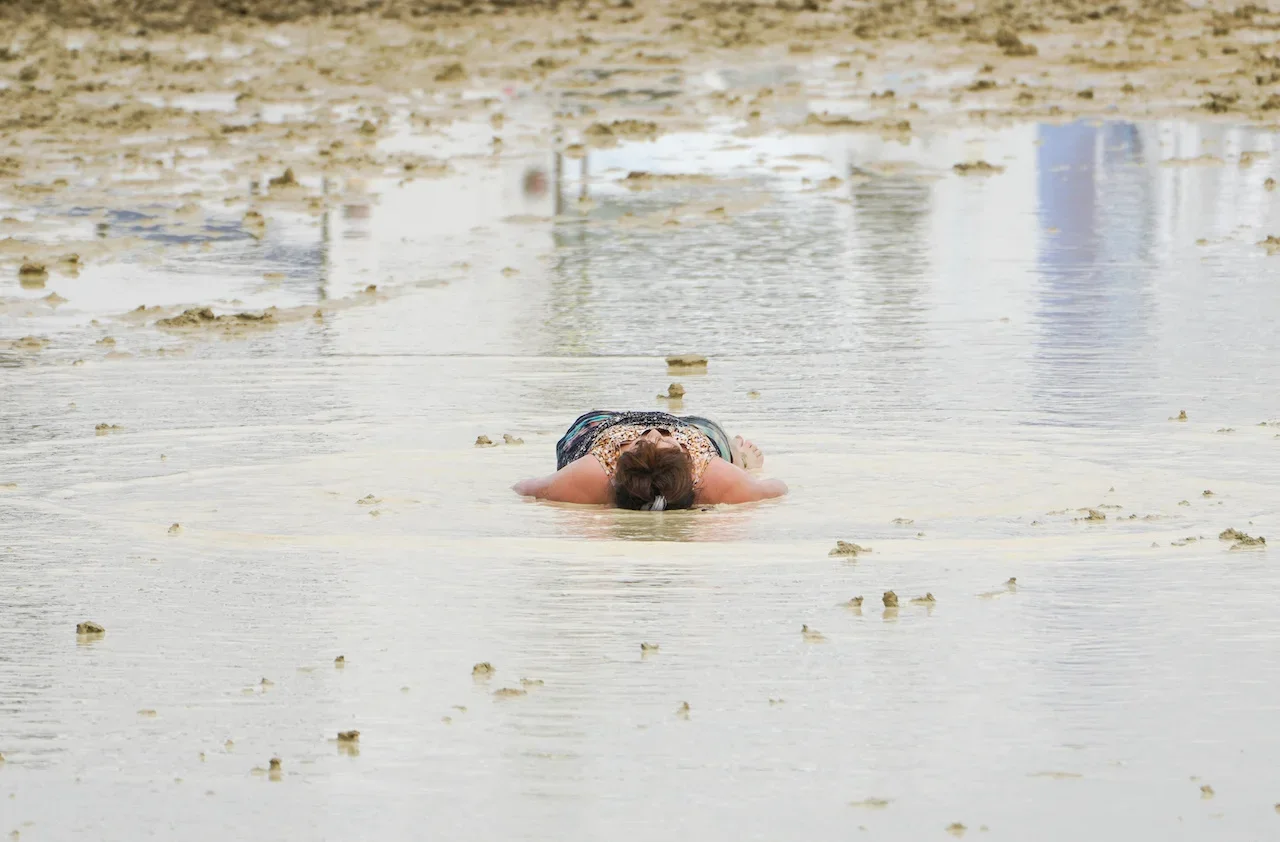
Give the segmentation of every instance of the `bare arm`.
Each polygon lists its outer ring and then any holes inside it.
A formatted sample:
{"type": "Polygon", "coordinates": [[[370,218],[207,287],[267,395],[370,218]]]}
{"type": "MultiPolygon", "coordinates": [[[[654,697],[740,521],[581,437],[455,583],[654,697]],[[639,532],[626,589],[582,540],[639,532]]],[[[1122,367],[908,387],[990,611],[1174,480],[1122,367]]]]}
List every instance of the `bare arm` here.
{"type": "Polygon", "coordinates": [[[712,460],[705,473],[697,497],[699,503],[709,504],[726,503],[734,504],[752,502],[784,496],[788,491],[786,484],[779,479],[758,479],[740,468],[718,458],[712,460]]]}
{"type": "Polygon", "coordinates": [[[544,477],[524,480],[512,487],[521,496],[530,496],[549,501],[586,504],[608,504],[611,500],[609,479],[603,468],[594,456],[589,455],[576,460],[553,474],[544,477]]]}

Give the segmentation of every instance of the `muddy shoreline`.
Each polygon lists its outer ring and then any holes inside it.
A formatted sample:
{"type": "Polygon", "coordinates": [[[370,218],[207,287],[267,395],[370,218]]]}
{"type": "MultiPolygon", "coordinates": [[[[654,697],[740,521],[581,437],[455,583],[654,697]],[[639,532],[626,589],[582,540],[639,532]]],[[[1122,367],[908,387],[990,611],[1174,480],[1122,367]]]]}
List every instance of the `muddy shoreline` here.
{"type": "MultiPolygon", "coordinates": [[[[1198,120],[1272,126],[1280,115],[1280,53],[1270,46],[1280,15],[1251,6],[1081,2],[956,5],[797,3],[461,3],[65,3],[9,3],[1,13],[11,36],[0,44],[0,274],[21,276],[34,288],[42,270],[112,261],[135,248],[114,230],[52,246],[23,212],[52,207],[113,208],[121,181],[192,231],[199,229],[203,208],[219,202],[240,218],[243,232],[260,238],[274,210],[319,215],[343,198],[360,178],[394,177],[407,181],[448,176],[462,160],[554,150],[576,159],[587,151],[730,121],[743,138],[779,132],[873,134],[905,145],[921,132],[1081,119],[1193,117],[1198,120]],[[445,154],[421,153],[397,142],[408,135],[427,146],[469,122],[487,122],[490,132],[445,154]],[[555,110],[542,125],[505,126],[504,106],[533,96],[555,110]],[[782,85],[750,82],[751,67],[794,67],[793,79],[782,85]],[[218,179],[192,176],[190,162],[205,155],[228,164],[218,179]],[[744,80],[729,90],[710,89],[699,79],[737,67],[744,80]],[[903,89],[903,76],[930,76],[929,89],[903,89]]],[[[967,172],[996,172],[977,160],[955,162],[967,172]]]]}

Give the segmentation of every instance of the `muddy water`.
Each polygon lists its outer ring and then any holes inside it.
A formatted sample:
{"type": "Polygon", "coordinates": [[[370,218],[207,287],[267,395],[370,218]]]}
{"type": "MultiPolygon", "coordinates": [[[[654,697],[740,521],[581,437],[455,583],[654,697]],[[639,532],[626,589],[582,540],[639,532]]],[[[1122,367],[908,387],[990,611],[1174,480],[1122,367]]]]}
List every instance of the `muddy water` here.
{"type": "Polygon", "coordinates": [[[262,838],[636,839],[939,838],[956,821],[983,839],[1258,839],[1277,832],[1277,574],[1267,549],[1234,549],[1218,533],[1280,534],[1280,265],[1255,243],[1280,229],[1270,176],[1272,135],[1257,129],[1175,123],[1018,124],[887,139],[868,134],[696,131],[565,156],[518,138],[546,128],[550,105],[510,102],[506,148],[491,156],[489,122],[460,122],[438,149],[405,132],[381,142],[454,159],[441,177],[348,182],[326,210],[275,210],[257,235],[215,203],[184,221],[151,204],[4,210],[49,238],[129,238],[115,257],[28,289],[5,279],[0,338],[45,337],[44,350],[0,350],[0,829],[25,839],[262,838]],[[687,388],[675,411],[710,415],[756,439],[793,492],[779,503],[657,516],[535,504],[514,497],[511,482],[552,468],[554,440],[576,414],[591,407],[656,408],[671,381],[687,388]],[[138,305],[235,311],[275,306],[309,315],[263,330],[168,332],[128,315],[138,305]],[[665,355],[707,354],[706,373],[668,373],[665,355]],[[951,165],[981,159],[1004,169],[990,176],[958,176],[951,165]],[[827,556],[838,538],[872,548],[855,559],[827,556]],[[106,627],[102,638],[75,635],[86,619],[106,627]],[[477,435],[525,441],[477,449],[477,435]],[[633,170],[681,178],[625,179],[633,170]]]}

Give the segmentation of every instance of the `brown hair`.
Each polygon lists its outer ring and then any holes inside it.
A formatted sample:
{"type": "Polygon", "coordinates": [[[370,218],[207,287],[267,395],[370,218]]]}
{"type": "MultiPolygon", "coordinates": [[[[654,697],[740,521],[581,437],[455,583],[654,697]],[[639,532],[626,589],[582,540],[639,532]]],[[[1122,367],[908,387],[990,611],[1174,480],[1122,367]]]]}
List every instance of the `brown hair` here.
{"type": "Polygon", "coordinates": [[[693,507],[695,492],[693,482],[692,461],[681,447],[660,447],[652,441],[640,440],[619,455],[612,484],[616,505],[620,508],[638,510],[651,508],[660,495],[663,499],[662,509],[685,509],[693,507]]]}

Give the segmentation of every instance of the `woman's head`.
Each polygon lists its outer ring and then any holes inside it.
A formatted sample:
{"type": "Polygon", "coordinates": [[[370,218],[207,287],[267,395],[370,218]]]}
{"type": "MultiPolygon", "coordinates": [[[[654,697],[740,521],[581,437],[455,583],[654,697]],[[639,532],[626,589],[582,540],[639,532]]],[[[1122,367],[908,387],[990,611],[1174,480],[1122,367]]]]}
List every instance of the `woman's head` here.
{"type": "Polygon", "coordinates": [[[661,442],[659,435],[645,435],[619,454],[613,480],[613,488],[616,505],[621,508],[637,510],[681,509],[692,507],[694,501],[693,468],[691,459],[683,449],[673,442],[669,444],[661,442]]]}

